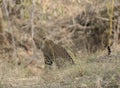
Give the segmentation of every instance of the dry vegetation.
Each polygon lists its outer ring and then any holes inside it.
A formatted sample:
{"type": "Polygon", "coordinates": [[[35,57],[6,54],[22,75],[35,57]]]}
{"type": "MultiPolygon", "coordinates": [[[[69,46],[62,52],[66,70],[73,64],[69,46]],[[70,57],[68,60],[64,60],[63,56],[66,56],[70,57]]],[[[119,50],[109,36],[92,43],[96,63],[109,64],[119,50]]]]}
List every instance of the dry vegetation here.
{"type": "Polygon", "coordinates": [[[120,28],[120,0],[0,0],[0,88],[120,88],[120,28]],[[55,63],[60,63],[61,58],[63,60],[67,58],[69,63],[72,57],[75,64],[70,66],[70,65],[65,68],[58,69],[55,63]],[[54,62],[50,68],[46,68],[46,66],[44,63],[45,54],[53,60],[54,62]],[[53,42],[52,45],[48,44],[44,45],[45,44],[44,39],[47,39],[53,42]],[[46,50],[42,51],[42,48],[46,50]],[[59,60],[55,62],[54,60],[59,60]],[[109,45],[110,51],[108,48],[109,45]]]}

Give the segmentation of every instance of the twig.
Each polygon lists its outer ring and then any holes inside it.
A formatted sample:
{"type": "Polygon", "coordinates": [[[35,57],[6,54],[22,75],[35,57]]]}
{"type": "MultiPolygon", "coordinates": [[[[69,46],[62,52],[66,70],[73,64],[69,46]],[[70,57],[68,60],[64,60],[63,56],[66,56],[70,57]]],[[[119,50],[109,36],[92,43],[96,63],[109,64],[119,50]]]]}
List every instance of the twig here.
{"type": "Polygon", "coordinates": [[[17,57],[17,54],[15,42],[13,34],[13,30],[11,29],[13,29],[11,24],[10,21],[9,13],[8,12],[6,2],[7,1],[3,0],[3,3],[5,10],[8,21],[8,26],[11,32],[12,39],[13,51],[14,49],[13,54],[13,58],[17,59],[16,60],[16,65],[18,61],[17,57]]]}
{"type": "Polygon", "coordinates": [[[73,24],[75,25],[71,25],[67,27],[67,29],[71,28],[76,27],[80,29],[91,29],[95,27],[93,26],[83,26],[79,24],[73,24]]]}
{"type": "MultiPolygon", "coordinates": [[[[96,16],[96,18],[104,21],[108,21],[109,23],[110,19],[108,18],[100,17],[96,16]]],[[[117,23],[117,20],[114,20],[112,21],[117,23]]]]}

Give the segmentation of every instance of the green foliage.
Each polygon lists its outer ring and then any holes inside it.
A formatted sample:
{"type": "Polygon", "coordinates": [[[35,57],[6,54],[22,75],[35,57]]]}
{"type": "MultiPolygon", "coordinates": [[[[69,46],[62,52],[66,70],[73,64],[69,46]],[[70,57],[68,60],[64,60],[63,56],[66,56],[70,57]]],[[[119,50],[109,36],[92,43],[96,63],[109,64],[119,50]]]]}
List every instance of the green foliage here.
{"type": "Polygon", "coordinates": [[[27,68],[24,69],[25,75],[25,77],[29,77],[34,75],[33,74],[31,70],[27,68]]]}
{"type": "Polygon", "coordinates": [[[2,2],[2,0],[0,0],[0,5],[2,2]]]}
{"type": "Polygon", "coordinates": [[[63,16],[64,12],[64,8],[61,4],[58,8],[58,15],[63,16]]]}
{"type": "Polygon", "coordinates": [[[24,18],[27,19],[30,17],[29,12],[27,9],[24,9],[24,18]]]}
{"type": "Polygon", "coordinates": [[[20,4],[26,8],[24,9],[23,10],[24,14],[24,18],[27,19],[31,16],[30,15],[28,8],[29,7],[33,6],[32,5],[32,1],[30,0],[25,0],[20,4]]]}
{"type": "Polygon", "coordinates": [[[90,63],[95,62],[97,56],[95,55],[91,55],[87,57],[87,63],[90,63]]]}
{"type": "MultiPolygon", "coordinates": [[[[110,1],[108,2],[107,7],[107,13],[109,17],[110,23],[109,36],[110,37],[112,35],[113,27],[113,20],[114,8],[114,0],[111,1],[113,2],[110,1]]],[[[110,46],[110,42],[111,42],[109,38],[109,46],[110,46]]]]}
{"type": "Polygon", "coordinates": [[[32,0],[23,0],[22,5],[28,6],[32,4],[32,0]]]}
{"type": "Polygon", "coordinates": [[[3,88],[1,81],[0,82],[0,88],[3,88]]]}

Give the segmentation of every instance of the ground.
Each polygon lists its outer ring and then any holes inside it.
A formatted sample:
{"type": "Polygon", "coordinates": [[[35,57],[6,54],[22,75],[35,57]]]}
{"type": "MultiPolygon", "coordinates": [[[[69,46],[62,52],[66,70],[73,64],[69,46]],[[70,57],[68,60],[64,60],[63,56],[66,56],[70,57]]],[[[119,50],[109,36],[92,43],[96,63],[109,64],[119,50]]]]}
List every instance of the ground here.
{"type": "MultiPolygon", "coordinates": [[[[119,88],[120,86],[120,79],[119,81],[120,75],[120,51],[116,51],[116,53],[114,53],[110,56],[105,55],[105,51],[104,53],[99,52],[91,55],[81,56],[83,55],[79,55],[75,58],[79,58],[80,59],[79,61],[75,60],[74,60],[76,64],[75,65],[64,69],[58,70],[59,69],[45,70],[41,70],[41,72],[38,76],[34,76],[30,74],[28,70],[26,73],[28,74],[26,76],[25,71],[17,71],[22,69],[21,68],[17,68],[17,69],[14,68],[9,71],[9,73],[5,74],[4,73],[0,75],[3,75],[1,79],[1,83],[0,87],[3,88],[119,88]],[[8,78],[7,78],[8,76],[12,76],[8,78]],[[16,74],[15,72],[16,69],[16,74]],[[15,71],[12,71],[13,70],[15,71]],[[18,73],[19,72],[21,73],[18,73]],[[23,72],[25,73],[22,73],[23,72]]],[[[5,68],[4,71],[9,69],[5,68]]]]}

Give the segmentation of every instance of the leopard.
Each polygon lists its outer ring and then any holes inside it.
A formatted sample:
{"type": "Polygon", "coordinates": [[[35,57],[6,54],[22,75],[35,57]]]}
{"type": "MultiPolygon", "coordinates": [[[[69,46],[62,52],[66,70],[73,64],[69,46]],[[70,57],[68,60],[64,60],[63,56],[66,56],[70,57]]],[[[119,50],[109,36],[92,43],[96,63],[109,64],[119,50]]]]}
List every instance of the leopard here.
{"type": "Polygon", "coordinates": [[[48,39],[44,41],[44,45],[41,50],[42,50],[43,54],[45,58],[44,59],[45,65],[50,66],[50,68],[53,64],[54,62],[55,64],[58,68],[63,68],[69,65],[71,65],[75,64],[72,57],[70,55],[65,48],[60,45],[59,45],[55,43],[51,40],[48,39]]]}

